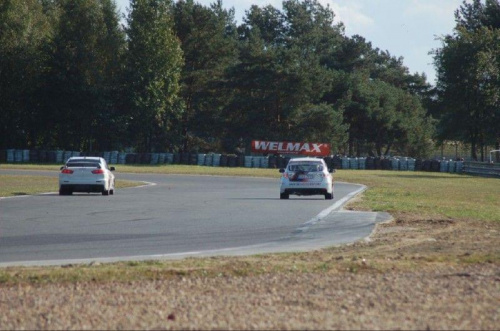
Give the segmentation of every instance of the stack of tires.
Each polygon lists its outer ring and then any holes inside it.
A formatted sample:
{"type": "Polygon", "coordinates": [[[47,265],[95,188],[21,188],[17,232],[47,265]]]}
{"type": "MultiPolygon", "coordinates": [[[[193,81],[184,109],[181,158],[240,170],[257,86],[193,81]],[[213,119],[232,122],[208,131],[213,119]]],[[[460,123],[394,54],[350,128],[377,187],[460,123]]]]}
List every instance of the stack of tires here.
{"type": "Polygon", "coordinates": [[[13,163],[15,159],[15,150],[13,149],[8,149],[6,152],[6,161],[9,163],[13,163]]]}
{"type": "Polygon", "coordinates": [[[350,159],[347,157],[343,157],[342,160],[342,169],[349,169],[350,167],[350,159]]]}
{"type": "Polygon", "coordinates": [[[349,163],[349,168],[353,170],[358,170],[359,166],[358,162],[358,158],[350,158],[349,163]]]}
{"type": "Polygon", "coordinates": [[[408,171],[415,171],[416,164],[416,160],[412,158],[409,158],[408,161],[408,171]]]}
{"type": "Polygon", "coordinates": [[[227,167],[228,165],[228,156],[226,154],[222,154],[220,157],[220,162],[219,166],[222,167],[227,167]]]}
{"type": "Polygon", "coordinates": [[[247,168],[251,168],[253,163],[253,157],[251,156],[245,156],[244,166],[247,168]]]}
{"type": "Polygon", "coordinates": [[[372,157],[367,157],[366,160],[366,165],[365,169],[370,170],[374,170],[375,168],[375,164],[374,160],[376,160],[372,157]]]}
{"type": "Polygon", "coordinates": [[[149,154],[151,155],[151,159],[149,163],[149,164],[153,165],[157,165],[159,162],[159,154],[157,153],[151,153],[153,154],[149,154]]]}
{"type": "Polygon", "coordinates": [[[358,159],[358,169],[363,170],[367,169],[366,168],[366,158],[361,157],[359,158],[358,159]]]}
{"type": "Polygon", "coordinates": [[[172,153],[166,153],[165,163],[168,164],[173,164],[174,162],[174,154],[172,153]]]}
{"type": "Polygon", "coordinates": [[[238,165],[238,157],[235,155],[228,155],[228,167],[237,167],[238,165]]]}
{"type": "Polygon", "coordinates": [[[212,166],[217,167],[221,166],[220,165],[221,154],[213,154],[212,162],[212,166]]]}
{"type": "Polygon", "coordinates": [[[277,168],[277,160],[275,155],[270,155],[268,159],[268,167],[273,169],[277,168]]]}

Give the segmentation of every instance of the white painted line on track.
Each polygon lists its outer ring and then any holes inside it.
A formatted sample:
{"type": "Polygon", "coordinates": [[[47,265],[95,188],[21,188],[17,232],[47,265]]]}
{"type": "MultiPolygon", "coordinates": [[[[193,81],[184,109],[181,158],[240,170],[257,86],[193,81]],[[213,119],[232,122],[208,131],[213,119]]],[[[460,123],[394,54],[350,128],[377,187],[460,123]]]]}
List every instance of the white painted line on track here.
{"type": "Polygon", "coordinates": [[[1,197],[0,196],[0,200],[3,200],[17,198],[23,198],[28,197],[33,195],[17,195],[17,196],[1,197]]]}
{"type": "Polygon", "coordinates": [[[147,187],[152,186],[156,186],[157,184],[158,183],[143,181],[138,181],[146,184],[144,185],[136,186],[132,187],[122,188],[123,189],[131,189],[147,187]]]}
{"type": "Polygon", "coordinates": [[[308,230],[312,226],[316,224],[331,213],[331,212],[339,209],[352,198],[367,189],[367,187],[363,185],[360,185],[360,188],[350,193],[329,207],[322,211],[316,216],[310,220],[304,223],[298,228],[297,228],[296,232],[303,232],[308,230]]]}

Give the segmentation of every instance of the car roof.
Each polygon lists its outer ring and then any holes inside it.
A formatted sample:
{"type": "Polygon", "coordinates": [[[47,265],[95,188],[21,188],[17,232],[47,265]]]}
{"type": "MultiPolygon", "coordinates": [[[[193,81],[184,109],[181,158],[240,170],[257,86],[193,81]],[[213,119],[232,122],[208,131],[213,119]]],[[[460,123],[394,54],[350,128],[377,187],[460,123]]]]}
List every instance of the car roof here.
{"type": "Polygon", "coordinates": [[[320,161],[320,162],[324,160],[320,158],[306,157],[302,157],[300,158],[293,158],[288,162],[304,162],[313,161],[317,162],[320,161]]]}
{"type": "Polygon", "coordinates": [[[79,156],[81,157],[71,157],[68,159],[68,163],[70,161],[88,161],[95,162],[99,162],[103,159],[100,157],[83,157],[79,156]]]}

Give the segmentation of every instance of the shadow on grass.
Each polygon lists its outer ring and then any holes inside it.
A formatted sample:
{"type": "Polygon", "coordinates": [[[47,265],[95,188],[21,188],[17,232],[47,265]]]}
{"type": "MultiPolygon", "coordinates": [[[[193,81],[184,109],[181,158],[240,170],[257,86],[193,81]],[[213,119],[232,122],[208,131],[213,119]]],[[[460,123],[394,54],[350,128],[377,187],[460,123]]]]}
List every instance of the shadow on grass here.
{"type": "Polygon", "coordinates": [[[21,196],[28,195],[28,193],[24,192],[12,192],[12,195],[15,196],[21,196]]]}

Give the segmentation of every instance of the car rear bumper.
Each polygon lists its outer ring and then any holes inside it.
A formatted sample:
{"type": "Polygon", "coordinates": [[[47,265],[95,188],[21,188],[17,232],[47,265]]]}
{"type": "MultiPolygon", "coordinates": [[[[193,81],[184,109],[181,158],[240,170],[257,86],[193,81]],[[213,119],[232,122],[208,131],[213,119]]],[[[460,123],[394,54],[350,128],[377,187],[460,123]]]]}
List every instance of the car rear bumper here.
{"type": "Polygon", "coordinates": [[[102,184],[62,184],[64,185],[60,185],[60,189],[65,191],[78,192],[89,192],[87,193],[94,192],[102,192],[105,190],[105,186],[102,184]]]}
{"type": "Polygon", "coordinates": [[[282,193],[292,195],[323,195],[329,193],[327,189],[323,188],[288,188],[281,192],[282,193]]]}
{"type": "Polygon", "coordinates": [[[298,195],[322,195],[328,193],[333,194],[333,185],[330,181],[316,182],[311,182],[301,183],[285,181],[282,181],[280,187],[280,193],[298,195]]]}

